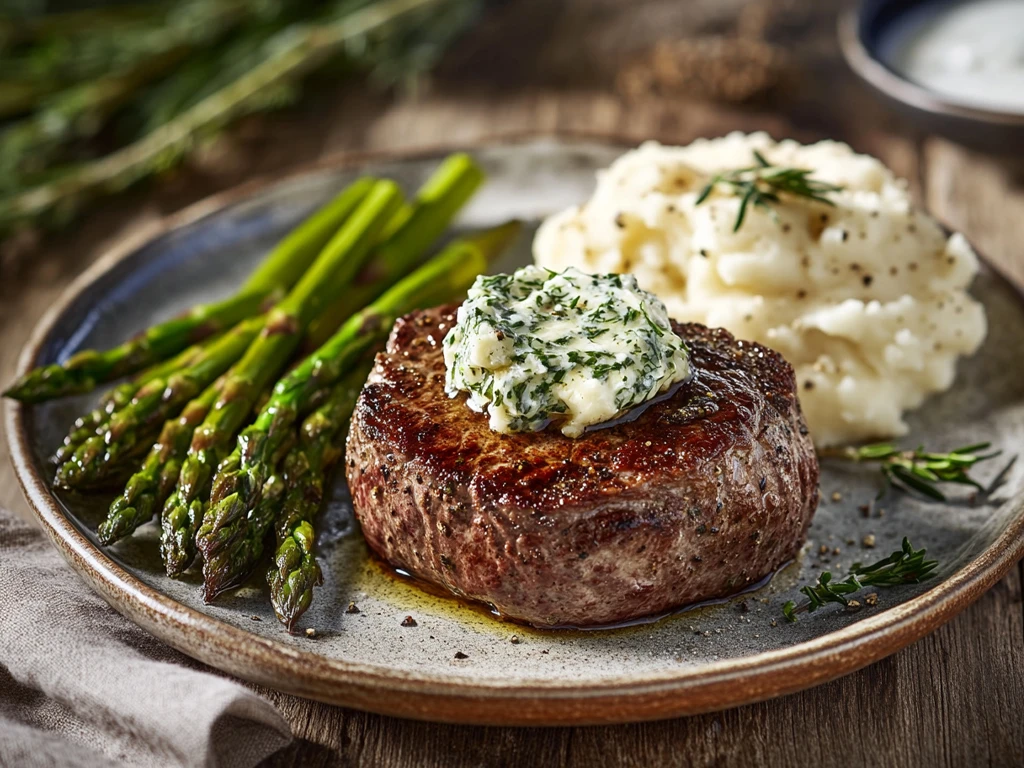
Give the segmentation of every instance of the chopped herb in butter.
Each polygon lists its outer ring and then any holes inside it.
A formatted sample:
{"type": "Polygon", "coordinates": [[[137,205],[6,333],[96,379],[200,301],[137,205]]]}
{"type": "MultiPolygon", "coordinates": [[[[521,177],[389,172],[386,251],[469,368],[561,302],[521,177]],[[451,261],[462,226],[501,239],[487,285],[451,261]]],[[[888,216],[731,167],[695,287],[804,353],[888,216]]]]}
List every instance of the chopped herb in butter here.
{"type": "Polygon", "coordinates": [[[690,375],[688,352],[682,340],[673,332],[664,306],[656,297],[640,289],[632,275],[590,275],[571,267],[561,274],[536,266],[527,266],[510,275],[479,276],[459,310],[456,325],[444,340],[447,394],[453,397],[468,391],[470,408],[489,415],[491,429],[501,432],[537,431],[554,421],[565,435],[578,438],[588,426],[610,421],[666,391],[690,375]]]}

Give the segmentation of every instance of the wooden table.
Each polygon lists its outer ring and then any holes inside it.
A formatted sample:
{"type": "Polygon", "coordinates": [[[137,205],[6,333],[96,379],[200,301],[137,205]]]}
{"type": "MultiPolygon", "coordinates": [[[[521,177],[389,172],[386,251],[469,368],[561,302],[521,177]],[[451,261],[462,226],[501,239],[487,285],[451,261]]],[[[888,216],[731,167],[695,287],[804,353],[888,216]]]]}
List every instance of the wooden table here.
{"type": "MultiPolygon", "coordinates": [[[[322,90],[326,96],[287,113],[247,121],[166,180],[104,205],[71,232],[35,243],[28,237],[4,248],[0,269],[0,381],[9,380],[21,344],[36,321],[70,280],[115,240],[152,224],[164,214],[249,177],[278,174],[336,151],[462,144],[524,133],[583,132],[680,143],[733,130],[763,130],[804,140],[833,136],[880,157],[908,180],[917,199],[943,222],[966,233],[984,255],[1024,286],[1024,164],[978,155],[938,138],[917,134],[885,112],[847,73],[836,51],[832,3],[767,0],[752,5],[741,0],[521,0],[492,9],[482,24],[448,56],[428,92],[396,99],[356,89],[322,90]],[[661,37],[734,32],[738,13],[745,22],[782,9],[779,34],[796,40],[789,49],[801,66],[796,81],[759,106],[737,107],[669,97],[624,102],[611,86],[619,66],[661,37]]],[[[1024,615],[1020,564],[980,601],[928,638],[860,672],[804,693],[724,712],[672,721],[614,727],[540,729],[472,728],[402,721],[319,704],[260,688],[291,721],[295,743],[267,762],[267,766],[691,765],[1024,765],[1024,615]]],[[[27,513],[6,455],[0,455],[0,504],[27,513]]]]}

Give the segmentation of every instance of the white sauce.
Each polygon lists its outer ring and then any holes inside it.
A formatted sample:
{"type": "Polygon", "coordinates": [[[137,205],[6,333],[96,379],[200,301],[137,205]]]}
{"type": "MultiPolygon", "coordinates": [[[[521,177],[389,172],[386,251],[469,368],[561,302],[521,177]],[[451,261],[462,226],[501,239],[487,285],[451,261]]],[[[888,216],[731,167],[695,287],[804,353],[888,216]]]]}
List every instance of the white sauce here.
{"type": "Polygon", "coordinates": [[[554,420],[565,435],[578,438],[588,426],[607,422],[661,394],[690,375],[689,357],[683,341],[673,332],[664,304],[640,288],[632,275],[590,275],[574,268],[558,273],[530,265],[510,275],[480,276],[459,311],[456,325],[444,340],[447,393],[453,397],[464,391],[469,393],[468,405],[474,410],[488,413],[491,429],[504,433],[539,430],[554,420]]]}
{"type": "Polygon", "coordinates": [[[890,42],[889,64],[900,74],[950,101],[966,106],[1007,112],[1024,113],[1024,0],[974,0],[939,7],[927,6],[925,11],[910,14],[901,32],[895,31],[890,42]]]}

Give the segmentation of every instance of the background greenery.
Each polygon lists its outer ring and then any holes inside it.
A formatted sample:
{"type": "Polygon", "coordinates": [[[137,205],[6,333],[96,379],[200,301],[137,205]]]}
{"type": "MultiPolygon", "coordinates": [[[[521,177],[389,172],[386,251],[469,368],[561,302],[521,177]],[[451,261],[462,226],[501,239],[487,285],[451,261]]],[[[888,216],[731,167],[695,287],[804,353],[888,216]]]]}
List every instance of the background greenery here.
{"type": "Polygon", "coordinates": [[[412,84],[435,63],[447,46],[477,18],[483,0],[151,0],[147,2],[88,2],[84,0],[7,0],[0,13],[0,238],[23,225],[65,225],[89,203],[172,166],[205,140],[242,115],[280,107],[301,98],[303,82],[317,71],[329,77],[365,77],[381,87],[412,84]]]}

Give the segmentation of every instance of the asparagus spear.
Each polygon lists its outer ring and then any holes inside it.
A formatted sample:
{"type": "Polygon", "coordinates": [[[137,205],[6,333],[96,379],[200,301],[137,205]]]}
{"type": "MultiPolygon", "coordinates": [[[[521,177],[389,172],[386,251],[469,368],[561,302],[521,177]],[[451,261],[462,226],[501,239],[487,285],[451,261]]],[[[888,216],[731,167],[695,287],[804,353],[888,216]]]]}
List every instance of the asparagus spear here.
{"type": "MultiPolygon", "coordinates": [[[[276,548],[273,565],[267,575],[275,614],[290,631],[311,603],[314,586],[322,584],[322,574],[314,553],[314,520],[323,503],[325,478],[329,468],[343,453],[340,440],[369,370],[363,366],[336,386],[330,399],[303,422],[300,432],[299,445],[291,451],[296,456],[289,468],[288,489],[276,527],[276,548]]],[[[206,580],[206,590],[210,591],[210,579],[206,580]]]]}
{"type": "Polygon", "coordinates": [[[351,317],[331,339],[278,382],[255,422],[240,433],[235,451],[225,462],[217,476],[218,497],[207,512],[209,520],[241,518],[250,513],[259,502],[263,485],[270,471],[269,460],[290,432],[300,413],[306,410],[319,392],[333,385],[366,350],[383,340],[398,317],[414,309],[451,300],[468,288],[477,275],[485,270],[489,261],[511,241],[519,230],[518,222],[511,222],[476,236],[455,241],[436,256],[390,289],[366,308],[351,317]]]}
{"type": "MultiPolygon", "coordinates": [[[[321,336],[321,344],[355,308],[360,308],[396,280],[443,231],[457,211],[470,197],[482,181],[483,173],[469,155],[457,154],[445,159],[417,193],[414,203],[399,210],[385,226],[383,242],[374,248],[372,259],[362,270],[349,298],[335,302],[311,326],[309,337],[321,336]]],[[[127,455],[123,450],[116,454],[100,453],[99,440],[93,440],[73,465],[59,475],[58,480],[61,486],[96,486],[110,475],[102,470],[113,456],[127,455]]],[[[77,432],[72,444],[60,452],[58,464],[66,461],[92,433],[77,432]]],[[[277,251],[283,255],[290,253],[290,242],[305,242],[298,232],[285,239],[277,251]]],[[[181,400],[176,400],[174,405],[163,409],[164,418],[172,417],[181,400]]],[[[116,470],[116,464],[110,464],[110,471],[116,470]]],[[[145,410],[144,404],[133,410],[145,410]]],[[[188,367],[183,361],[178,367],[188,367]]],[[[96,427],[108,422],[109,417],[96,427]]]]}
{"type": "MultiPolygon", "coordinates": [[[[295,518],[289,525],[289,531],[304,519],[311,520],[319,507],[323,492],[322,480],[324,457],[336,435],[345,425],[371,366],[365,364],[335,387],[324,404],[308,417],[301,427],[297,445],[289,451],[284,461],[272,461],[271,465],[284,464],[283,470],[272,473],[263,487],[260,502],[250,517],[215,518],[207,516],[197,534],[197,546],[203,556],[204,598],[208,603],[224,592],[241,584],[261,558],[267,532],[280,515],[282,498],[285,512],[295,518]]],[[[215,503],[222,489],[215,487],[210,502],[215,503]]],[[[237,511],[238,507],[228,507],[223,510],[228,514],[237,511]]]]}
{"type": "MultiPolygon", "coordinates": [[[[243,539],[246,529],[240,525],[246,521],[222,520],[218,521],[223,527],[217,531],[216,537],[204,536],[201,540],[197,534],[197,543],[203,554],[204,562],[203,571],[207,571],[207,559],[212,561],[227,562],[228,557],[237,557],[238,553],[228,552],[229,547],[241,548],[241,557],[251,557],[255,562],[262,552],[263,541],[256,542],[250,539],[243,539]],[[259,552],[253,556],[245,554],[255,546],[259,546],[259,552]]],[[[290,458],[295,439],[293,434],[292,438],[283,442],[278,454],[272,459],[272,463],[277,469],[268,479],[263,489],[261,500],[252,517],[253,521],[264,521],[259,524],[264,534],[271,523],[277,516],[280,509],[280,503],[287,489],[286,474],[294,460],[290,458]]],[[[215,483],[211,494],[216,497],[218,490],[215,483]]],[[[246,574],[242,574],[237,584],[241,584],[246,574]]],[[[210,602],[213,597],[207,597],[205,601],[210,602]]],[[[230,456],[221,466],[231,460],[230,456]]],[[[251,566],[245,566],[246,573],[251,566]]]]}
{"type": "MultiPolygon", "coordinates": [[[[457,211],[473,193],[483,179],[483,173],[470,157],[463,155],[453,155],[443,162],[418,192],[413,205],[400,208],[383,229],[383,241],[373,249],[373,259],[360,272],[358,284],[347,293],[356,295],[353,300],[334,303],[335,307],[340,306],[345,314],[350,314],[350,308],[362,307],[367,298],[378,294],[391,284],[405,266],[413,262],[443,231],[457,211]]],[[[199,514],[199,506],[190,506],[189,513],[185,514],[181,499],[172,499],[179,508],[178,518],[170,524],[174,530],[193,530],[200,520],[188,521],[188,514],[199,514]]],[[[194,493],[200,496],[205,494],[205,485],[194,488],[194,493]]],[[[332,314],[337,318],[339,313],[328,310],[325,314],[332,314]]],[[[319,327],[321,333],[325,326],[322,322],[319,327]]]]}
{"type": "Polygon", "coordinates": [[[367,193],[374,181],[370,179],[360,179],[351,185],[281,241],[235,295],[221,302],[194,307],[181,317],[156,325],[122,345],[106,351],[86,350],[78,353],[62,364],[49,365],[34,369],[13,384],[4,395],[25,402],[38,402],[62,396],[89,391],[99,384],[142,369],[177,352],[196,340],[229,327],[258,313],[268,301],[273,300],[296,283],[322,249],[367,193]]]}
{"type": "Polygon", "coordinates": [[[197,534],[197,545],[203,559],[204,586],[203,593],[205,603],[212,602],[221,592],[241,585],[263,553],[267,533],[279,513],[281,504],[287,492],[286,473],[290,471],[294,460],[290,451],[286,457],[269,477],[263,489],[260,502],[249,520],[221,520],[220,536],[216,540],[197,534]],[[210,574],[228,573],[237,574],[237,580],[226,581],[213,588],[210,574]],[[259,532],[259,539],[245,535],[250,530],[259,532]],[[246,564],[236,566],[235,561],[246,564]]]}
{"type": "Polygon", "coordinates": [[[102,434],[95,434],[82,443],[70,458],[58,468],[54,482],[57,487],[81,489],[103,485],[122,470],[124,460],[136,455],[152,443],[160,426],[238,360],[261,330],[266,318],[259,316],[242,322],[205,349],[190,366],[167,376],[153,379],[142,385],[126,408],[114,412],[102,434]]]}
{"type": "MultiPolygon", "coordinates": [[[[412,310],[452,300],[466,290],[475,278],[486,269],[488,263],[508,245],[519,232],[519,222],[510,222],[493,229],[454,241],[439,254],[392,287],[376,300],[346,321],[335,335],[275,385],[273,395],[250,430],[255,436],[265,431],[271,439],[279,426],[288,426],[294,423],[300,413],[307,409],[317,393],[332,385],[355,359],[369,347],[385,338],[397,319],[412,310]]],[[[251,454],[254,448],[250,445],[247,453],[251,454]]]]}
{"type": "Polygon", "coordinates": [[[484,172],[469,155],[458,153],[446,158],[419,189],[411,206],[396,215],[385,230],[383,242],[375,249],[373,258],[362,271],[349,293],[349,300],[335,304],[312,324],[309,337],[319,340],[314,349],[328,339],[352,313],[368,304],[401,277],[407,274],[427,250],[444,232],[454,217],[484,181],[484,172]]]}
{"type": "Polygon", "coordinates": [[[178,418],[165,422],[159,437],[147,456],[141,468],[129,480],[124,491],[111,505],[106,518],[98,529],[99,540],[107,546],[131,534],[141,525],[149,521],[162,506],[176,485],[183,459],[187,453],[195,428],[203,421],[218,398],[223,382],[219,380],[209,386],[200,396],[189,403],[178,418]]]}
{"type": "MultiPolygon", "coordinates": [[[[406,206],[390,220],[385,230],[383,242],[375,248],[372,261],[362,270],[356,284],[349,292],[351,300],[337,303],[315,322],[309,333],[315,336],[326,327],[339,325],[349,314],[385,289],[439,236],[455,214],[465,203],[483,180],[483,173],[469,156],[460,154],[448,157],[420,189],[412,206],[406,206]]],[[[263,498],[250,519],[205,519],[197,537],[198,549],[203,553],[207,600],[213,600],[219,593],[240,583],[262,552],[263,535],[271,523],[276,506],[263,498]]],[[[281,482],[274,473],[266,482],[263,493],[269,489],[280,490],[281,482]]],[[[352,396],[352,402],[366,374],[364,370],[352,396]]],[[[211,496],[212,500],[219,499],[219,489],[215,484],[211,496]]],[[[226,461],[218,471],[225,470],[226,461]]]]}
{"type": "Polygon", "coordinates": [[[402,202],[400,189],[392,181],[378,181],[343,227],[325,248],[313,266],[292,291],[270,314],[265,328],[227,375],[223,390],[215,406],[195,433],[179,477],[178,488],[168,500],[163,510],[161,548],[167,573],[172,576],[180,575],[190,564],[195,554],[194,533],[202,519],[203,505],[215,467],[262,390],[271,383],[293,353],[311,321],[321,314],[330,299],[345,289],[363,265],[378,235],[402,202]]]}
{"type": "Polygon", "coordinates": [[[102,435],[113,414],[127,406],[145,383],[157,378],[164,378],[179,370],[191,366],[205,347],[209,346],[217,336],[188,348],[171,359],[150,367],[134,378],[115,387],[104,394],[96,408],[77,419],[52,458],[53,463],[59,466],[72,457],[77,449],[89,438],[98,434],[102,435]]]}
{"type": "Polygon", "coordinates": [[[129,381],[121,384],[104,394],[97,406],[92,410],[77,418],[66,436],[51,458],[52,463],[59,466],[69,459],[85,440],[94,435],[108,423],[113,412],[126,406],[141,385],[135,381],[129,381]]]}

